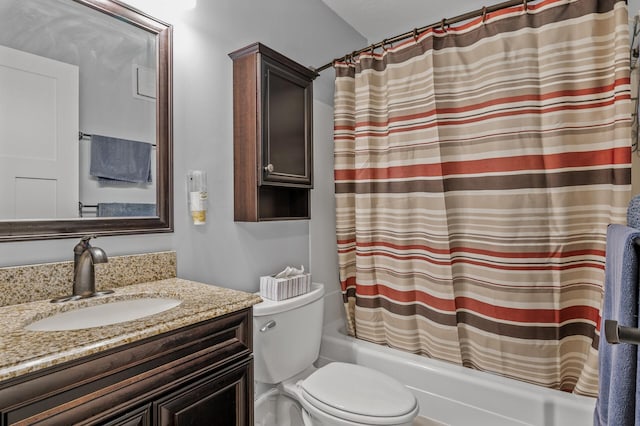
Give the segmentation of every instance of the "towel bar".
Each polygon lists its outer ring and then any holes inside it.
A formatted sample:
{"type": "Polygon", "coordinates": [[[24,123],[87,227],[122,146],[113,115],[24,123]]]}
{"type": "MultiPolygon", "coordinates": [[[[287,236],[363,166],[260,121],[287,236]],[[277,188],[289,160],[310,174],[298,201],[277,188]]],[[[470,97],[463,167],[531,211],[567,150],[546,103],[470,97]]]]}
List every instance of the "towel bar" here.
{"type": "Polygon", "coordinates": [[[79,213],[79,217],[81,218],[83,217],[84,209],[87,208],[93,209],[97,209],[98,205],[97,204],[93,205],[85,204],[81,202],[78,202],[79,213]]]}
{"type": "Polygon", "coordinates": [[[640,329],[632,327],[619,326],[616,320],[605,320],[604,329],[605,338],[608,343],[613,344],[626,343],[631,344],[640,345],[640,329]]]}
{"type": "MultiPolygon", "coordinates": [[[[91,139],[92,135],[81,131],[79,131],[78,134],[79,140],[87,139],[91,139]]],[[[157,145],[155,144],[151,144],[152,147],[157,147],[157,145]]]]}

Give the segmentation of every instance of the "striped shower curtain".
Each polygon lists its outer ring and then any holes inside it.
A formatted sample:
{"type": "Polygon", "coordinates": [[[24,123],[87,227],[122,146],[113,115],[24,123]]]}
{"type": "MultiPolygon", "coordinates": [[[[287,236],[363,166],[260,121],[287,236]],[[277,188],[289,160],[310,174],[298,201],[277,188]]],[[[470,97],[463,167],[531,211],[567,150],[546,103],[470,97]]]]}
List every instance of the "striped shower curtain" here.
{"type": "Polygon", "coordinates": [[[623,0],[548,0],[498,11],[455,28],[436,28],[381,53],[367,52],[348,62],[336,63],[335,124],[335,180],[340,277],[350,332],[359,338],[545,386],[588,395],[597,395],[597,356],[607,223],[624,223],[630,183],[630,111],[627,9],[623,0]]]}

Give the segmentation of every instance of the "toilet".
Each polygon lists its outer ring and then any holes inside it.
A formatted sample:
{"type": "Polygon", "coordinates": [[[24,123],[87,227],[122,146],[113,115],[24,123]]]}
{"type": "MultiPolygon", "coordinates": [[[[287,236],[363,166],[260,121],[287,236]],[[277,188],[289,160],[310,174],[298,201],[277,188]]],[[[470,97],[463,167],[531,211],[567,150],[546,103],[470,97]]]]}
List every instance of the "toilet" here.
{"type": "Polygon", "coordinates": [[[339,362],[330,363],[319,368],[312,366],[319,354],[323,321],[324,286],[314,283],[310,292],[296,297],[280,301],[265,300],[253,307],[254,365],[256,397],[256,425],[265,426],[276,425],[332,426],[411,425],[419,410],[416,398],[406,387],[392,377],[363,366],[339,362]],[[273,408],[265,410],[265,404],[270,404],[273,408]]]}

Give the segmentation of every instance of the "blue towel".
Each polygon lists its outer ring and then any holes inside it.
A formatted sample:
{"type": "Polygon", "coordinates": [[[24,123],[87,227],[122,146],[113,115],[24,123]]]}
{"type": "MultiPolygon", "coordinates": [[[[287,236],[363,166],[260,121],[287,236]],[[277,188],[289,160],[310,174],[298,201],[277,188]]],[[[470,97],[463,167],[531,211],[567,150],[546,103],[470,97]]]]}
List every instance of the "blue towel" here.
{"type": "Polygon", "coordinates": [[[152,145],[148,143],[121,139],[92,134],[91,141],[90,175],[102,179],[138,183],[146,183],[151,182],[151,157],[152,145]]]}
{"type": "Polygon", "coordinates": [[[97,217],[136,217],[138,216],[153,217],[157,216],[156,208],[156,204],[136,203],[98,203],[97,212],[97,217]]]}
{"type": "Polygon", "coordinates": [[[638,327],[638,260],[633,239],[640,237],[640,230],[614,224],[608,226],[607,233],[604,296],[599,346],[599,392],[594,415],[594,425],[611,426],[640,425],[640,401],[636,389],[640,390],[637,374],[638,368],[637,346],[623,343],[615,345],[607,343],[604,334],[604,319],[617,320],[620,326],[638,327]]]}
{"type": "Polygon", "coordinates": [[[633,197],[629,203],[627,211],[627,226],[634,228],[640,228],[640,195],[636,195],[638,196],[633,197]]]}

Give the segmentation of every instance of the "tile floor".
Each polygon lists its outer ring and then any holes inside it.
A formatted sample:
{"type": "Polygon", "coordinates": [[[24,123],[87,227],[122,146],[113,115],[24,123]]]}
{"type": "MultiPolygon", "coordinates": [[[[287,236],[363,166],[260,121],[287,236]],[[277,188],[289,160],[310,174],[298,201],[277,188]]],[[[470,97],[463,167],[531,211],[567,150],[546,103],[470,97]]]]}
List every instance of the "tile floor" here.
{"type": "Polygon", "coordinates": [[[421,416],[419,416],[415,418],[413,422],[413,426],[448,426],[445,424],[428,418],[421,416]]]}

